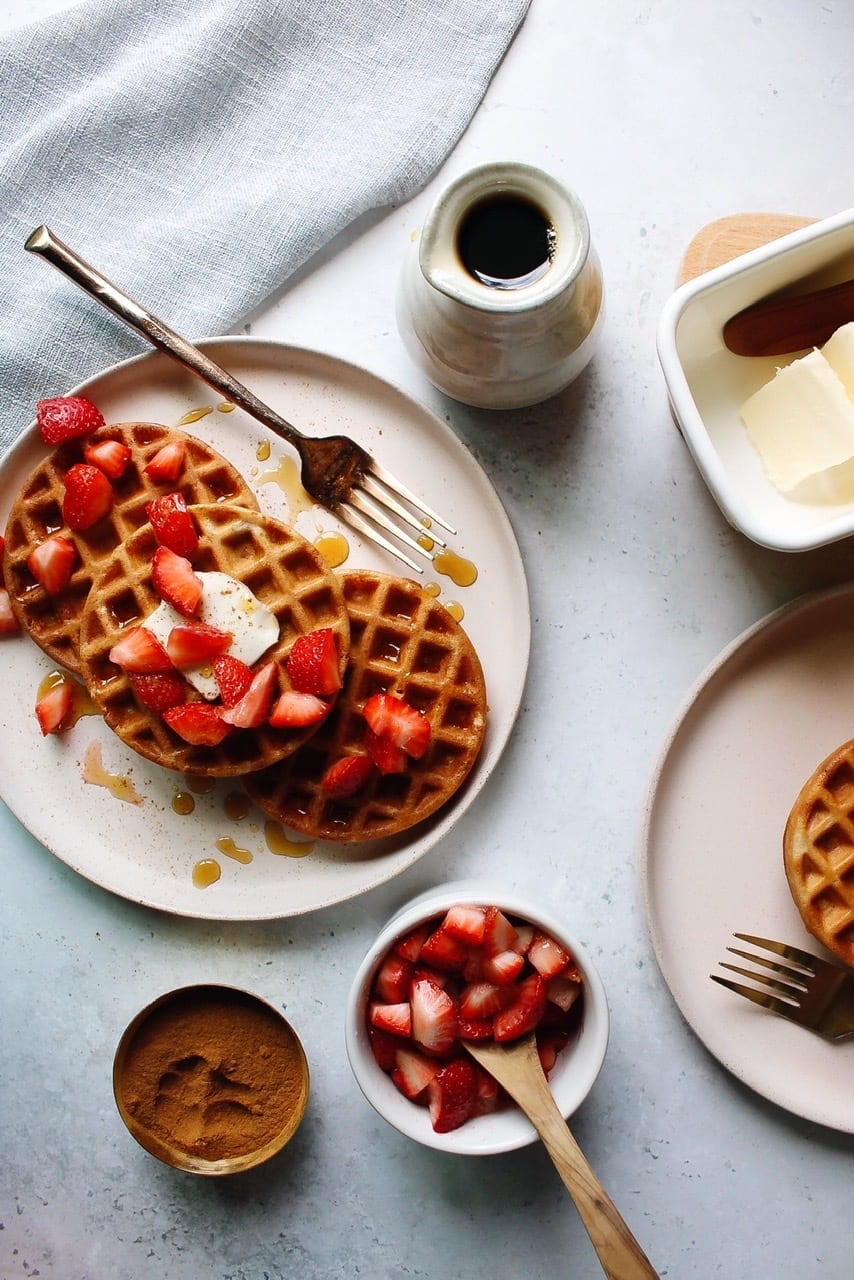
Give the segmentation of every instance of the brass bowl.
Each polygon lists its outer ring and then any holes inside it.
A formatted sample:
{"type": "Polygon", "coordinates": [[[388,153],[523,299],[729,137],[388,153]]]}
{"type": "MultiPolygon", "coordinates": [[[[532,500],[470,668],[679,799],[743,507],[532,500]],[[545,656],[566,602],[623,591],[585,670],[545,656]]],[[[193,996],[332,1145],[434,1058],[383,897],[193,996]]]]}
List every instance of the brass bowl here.
{"type": "Polygon", "coordinates": [[[145,1150],[173,1168],[204,1176],[222,1176],[252,1169],[281,1151],[296,1131],[306,1109],[310,1088],[309,1067],[298,1035],[278,1010],[250,992],[227,986],[205,984],[181,988],[164,994],[140,1011],[127,1027],[117,1047],[113,1067],[113,1089],[118,1110],[129,1132],[145,1150]]]}

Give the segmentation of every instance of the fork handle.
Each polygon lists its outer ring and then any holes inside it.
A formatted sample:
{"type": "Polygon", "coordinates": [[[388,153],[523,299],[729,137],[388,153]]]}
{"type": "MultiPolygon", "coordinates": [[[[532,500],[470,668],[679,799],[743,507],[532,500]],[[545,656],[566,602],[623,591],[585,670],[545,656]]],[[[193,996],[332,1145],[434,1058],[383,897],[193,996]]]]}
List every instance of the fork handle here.
{"type": "Polygon", "coordinates": [[[32,232],[25,242],[25,249],[42,257],[154,346],[190,369],[212,387],[297,448],[304,437],[295,427],[255,396],[253,392],[187,340],[183,338],[137,303],[93,267],[43,225],[32,232]]]}

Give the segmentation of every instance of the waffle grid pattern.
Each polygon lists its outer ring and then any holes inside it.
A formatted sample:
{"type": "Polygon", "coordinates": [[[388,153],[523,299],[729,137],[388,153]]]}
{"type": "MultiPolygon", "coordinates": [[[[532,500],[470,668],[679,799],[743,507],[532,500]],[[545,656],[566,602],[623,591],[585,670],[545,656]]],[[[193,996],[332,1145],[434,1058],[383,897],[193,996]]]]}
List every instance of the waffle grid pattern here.
{"type": "Polygon", "coordinates": [[[486,689],[480,662],[469,637],[443,606],[415,582],[365,571],[344,574],[343,585],[350,620],[351,654],[344,685],[333,711],[310,741],[280,765],[243,778],[243,784],[263,812],[293,830],[314,838],[345,842],[364,841],[396,835],[435,813],[461,786],[473,766],[483,742],[486,719],[486,689]],[[371,694],[384,691],[401,696],[428,716],[432,729],[431,745],[422,760],[411,761],[405,774],[376,775],[358,794],[347,799],[332,800],[322,790],[319,783],[327,767],[346,754],[363,753],[365,722],[360,711],[371,694]]]}
{"type": "Polygon", "coordinates": [[[17,618],[36,644],[60,665],[79,674],[78,635],[81,616],[93,581],[119,545],[147,522],[146,504],[171,487],[152,482],[143,468],[164,444],[182,438],[187,446],[181,478],[177,485],[188,504],[223,502],[258,510],[255,495],[232,464],[199,439],[172,428],[150,423],[124,423],[104,427],[82,441],[73,439],[52,452],[36,466],[21,489],[7,520],[5,535],[4,577],[17,618]],[[121,441],[132,450],[125,474],[113,484],[114,500],[111,512],[89,530],[73,533],[65,528],[61,508],[64,491],[63,476],[73,464],[83,461],[83,445],[109,439],[121,441]],[[50,597],[35,580],[25,563],[33,547],[59,531],[72,538],[78,548],[78,558],[68,588],[58,597],[50,597]]]}
{"type": "Polygon", "coordinates": [[[802,789],[789,816],[784,835],[784,864],[791,893],[809,932],[847,964],[854,967],[854,739],[838,748],[821,764],[802,789]]]}
{"type": "MultiPolygon", "coordinates": [[[[288,731],[265,726],[255,730],[234,730],[217,747],[188,745],[157,716],[137,701],[128,678],[108,657],[123,627],[140,624],[160,603],[150,581],[150,564],[158,543],[149,524],[117,548],[113,556],[94,583],[81,625],[82,674],[109,727],[133,750],[167,768],[204,776],[232,776],[265,767],[297,750],[316,729],[288,731]]],[[[280,628],[278,641],[255,665],[274,660],[283,665],[297,635],[327,626],[335,631],[342,671],[349,655],[349,622],[340,580],[312,546],[292,529],[264,514],[228,505],[207,504],[190,507],[200,535],[200,548],[193,561],[196,570],[224,572],[244,583],[275,615],[280,628]]]]}

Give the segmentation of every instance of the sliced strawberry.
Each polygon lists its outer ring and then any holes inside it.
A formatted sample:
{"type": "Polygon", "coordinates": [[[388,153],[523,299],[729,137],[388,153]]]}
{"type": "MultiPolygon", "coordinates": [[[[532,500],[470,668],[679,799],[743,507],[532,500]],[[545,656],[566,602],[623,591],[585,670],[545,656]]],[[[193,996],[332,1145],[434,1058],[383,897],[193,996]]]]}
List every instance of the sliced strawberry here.
{"type": "Polygon", "coordinates": [[[474,1065],[468,1058],[456,1058],[442,1067],[428,1086],[429,1111],[433,1130],[438,1133],[450,1132],[465,1123],[472,1116],[478,1093],[477,1080],[474,1065]]]}
{"type": "Polygon", "coordinates": [[[483,941],[485,924],[485,911],[483,907],[472,905],[455,905],[446,912],[444,923],[444,927],[448,934],[469,946],[476,947],[481,945],[483,941]]]}
{"type": "Polygon", "coordinates": [[[446,971],[461,972],[468,956],[467,948],[453,936],[442,922],[429,936],[424,943],[419,959],[421,963],[446,971]]]}
{"type": "Polygon", "coordinates": [[[12,608],[8,591],[4,588],[0,588],[0,635],[9,635],[14,634],[20,630],[20,627],[16,616],[12,608]]]}
{"type": "Polygon", "coordinates": [[[537,971],[547,980],[555,976],[563,970],[571,959],[570,953],[564,948],[551,936],[540,930],[536,930],[527,953],[527,958],[537,971]]]}
{"type": "Polygon", "coordinates": [[[376,974],[373,985],[373,989],[378,999],[388,1003],[396,1003],[408,999],[414,964],[393,953],[386,956],[376,974]]]}
{"type": "Polygon", "coordinates": [[[85,461],[101,470],[111,481],[117,480],[123,475],[131,456],[131,449],[119,440],[107,439],[84,448],[83,453],[85,461]]]}
{"type": "Polygon", "coordinates": [[[216,746],[231,732],[231,727],[222,720],[219,708],[213,704],[200,702],[187,703],[168,709],[163,713],[163,721],[190,745],[216,746]]]}
{"type": "Polygon", "coordinates": [[[287,689],[277,700],[269,717],[269,723],[275,728],[300,728],[319,723],[329,713],[332,704],[324,701],[315,695],[287,689]]]}
{"type": "Polygon", "coordinates": [[[524,957],[514,950],[507,950],[484,958],[481,967],[481,975],[484,980],[505,986],[514,982],[521,973],[525,963],[524,957]]]}
{"type": "Polygon", "coordinates": [[[453,1047],[457,1037],[458,1019],[456,1004],[448,993],[426,978],[413,980],[410,992],[410,1000],[412,1019],[412,1036],[417,1045],[428,1054],[439,1057],[447,1054],[453,1047]]]}
{"type": "Polygon", "coordinates": [[[412,977],[412,981],[418,980],[423,978],[427,979],[440,988],[445,989],[456,975],[426,966],[419,963],[413,966],[412,977]]]}
{"type": "Polygon", "coordinates": [[[514,925],[516,934],[516,938],[513,944],[513,949],[517,950],[520,954],[525,955],[533,940],[535,930],[532,925],[518,923],[514,925]]]}
{"type": "Polygon", "coordinates": [[[240,728],[256,728],[266,723],[278,683],[278,665],[272,661],[263,665],[255,674],[247,691],[237,704],[221,712],[223,720],[227,723],[240,728]]]}
{"type": "Polygon", "coordinates": [[[429,924],[424,924],[416,927],[395,942],[393,949],[396,954],[413,962],[418,960],[425,941],[432,930],[429,924]]]}
{"type": "Polygon", "coordinates": [[[140,626],[127,629],[109,652],[110,660],[127,671],[146,674],[171,671],[175,669],[169,655],[151,631],[144,627],[140,626]]]}
{"type": "Polygon", "coordinates": [[[495,1015],[493,1022],[495,1041],[504,1042],[515,1039],[534,1029],[542,1017],[546,1006],[545,984],[539,974],[535,972],[521,981],[515,989],[513,1002],[504,1009],[495,1015]]]}
{"type": "Polygon", "coordinates": [[[210,661],[225,652],[232,642],[232,634],[203,623],[188,623],[178,624],[170,631],[166,644],[166,650],[173,664],[180,669],[196,666],[210,661]]]}
{"type": "Polygon", "coordinates": [[[497,1109],[501,1095],[500,1087],[495,1079],[487,1072],[476,1064],[475,1068],[477,1080],[477,1092],[472,1114],[476,1116],[491,1114],[497,1109]]]}
{"type": "Polygon", "coordinates": [[[77,463],[70,468],[63,478],[65,490],[62,502],[62,511],[65,522],[71,529],[82,531],[90,528],[110,511],[113,500],[113,490],[109,479],[99,468],[85,463],[77,463]]]}
{"type": "Polygon", "coordinates": [[[435,1077],[439,1069],[438,1064],[414,1049],[401,1047],[395,1053],[395,1067],[391,1074],[391,1078],[403,1094],[410,1100],[418,1100],[425,1092],[429,1084],[435,1077]]]}
{"type": "Polygon", "coordinates": [[[73,696],[73,690],[70,681],[64,680],[55,685],[38,700],[35,709],[36,715],[43,735],[60,732],[72,706],[73,696]]]}
{"type": "Polygon", "coordinates": [[[382,1070],[390,1074],[396,1067],[396,1055],[397,1049],[400,1045],[400,1038],[385,1031],[379,1029],[368,1024],[368,1037],[370,1046],[375,1059],[382,1070]]]}
{"type": "Polygon", "coordinates": [[[186,446],[184,440],[175,440],[165,445],[153,455],[144,468],[145,472],[154,483],[174,483],[179,477],[183,469],[186,446]]]}
{"type": "Polygon", "coordinates": [[[363,714],[371,730],[380,737],[385,738],[404,750],[413,758],[421,758],[429,746],[431,735],[430,723],[423,714],[402,699],[385,693],[371,695],[364,706],[363,714]]]}
{"type": "Polygon", "coordinates": [[[400,1002],[392,1004],[377,1002],[370,1002],[368,1013],[369,1024],[379,1030],[403,1037],[408,1039],[411,1034],[411,1012],[409,1002],[400,1002]]]}
{"type": "Polygon", "coordinates": [[[227,653],[214,658],[212,665],[220,695],[220,699],[225,707],[233,707],[243,698],[252,683],[253,671],[246,663],[234,656],[227,653]]]}
{"type": "Polygon", "coordinates": [[[327,697],[336,693],[342,686],[335,635],[331,628],[322,628],[298,637],[294,642],[287,661],[287,674],[293,688],[298,691],[327,697]]]}
{"type": "Polygon", "coordinates": [[[43,439],[49,445],[60,444],[67,440],[91,433],[104,425],[103,415],[89,400],[78,396],[61,396],[37,401],[37,423],[43,439]]]}
{"type": "Polygon", "coordinates": [[[474,1019],[460,1016],[458,1022],[458,1033],[461,1040],[482,1040],[491,1039],[493,1035],[493,1023],[491,1018],[474,1019]]]}
{"type": "Polygon", "coordinates": [[[558,974],[548,980],[546,984],[546,996],[548,1002],[557,1006],[564,1012],[568,1012],[582,992],[581,982],[573,978],[567,978],[562,974],[558,974]]]}
{"type": "Polygon", "coordinates": [[[544,1074],[548,1077],[555,1066],[558,1055],[568,1042],[568,1034],[555,1031],[537,1032],[537,1051],[544,1074]]]}
{"type": "Polygon", "coordinates": [[[5,550],[5,539],[1,533],[0,535],[0,587],[5,586],[5,581],[3,573],[3,567],[2,563],[5,550]]]}
{"type": "Polygon", "coordinates": [[[389,740],[379,736],[366,726],[364,737],[364,744],[366,752],[383,775],[406,772],[408,765],[409,758],[403,748],[397,746],[389,740]]]}
{"type": "Polygon", "coordinates": [[[514,925],[501,910],[493,906],[488,906],[485,910],[484,935],[483,943],[484,951],[488,955],[507,950],[517,949],[518,935],[514,925]]]}
{"type": "Polygon", "coordinates": [[[187,685],[184,679],[174,671],[147,674],[134,672],[130,674],[129,681],[138,700],[149,709],[159,715],[173,707],[181,705],[186,701],[187,685]]]}
{"type": "Polygon", "coordinates": [[[158,542],[180,555],[190,558],[197,552],[199,543],[196,528],[183,496],[178,491],[155,498],[146,505],[146,512],[158,542]]]}
{"type": "Polygon", "coordinates": [[[177,554],[167,546],[161,545],[156,548],[152,563],[152,583],[159,596],[183,616],[189,618],[194,617],[199,608],[203,593],[203,583],[193,569],[190,561],[185,557],[177,554]]]}
{"type": "Polygon", "coordinates": [[[477,1019],[489,1017],[505,1007],[509,1000],[508,989],[486,981],[478,981],[467,985],[462,991],[459,998],[459,1009],[461,1017],[477,1019]]]}
{"type": "Polygon", "coordinates": [[[27,567],[46,592],[50,595],[57,595],[63,591],[68,584],[77,556],[76,546],[72,540],[61,535],[53,535],[37,546],[27,559],[27,567]]]}
{"type": "Polygon", "coordinates": [[[335,798],[344,798],[354,795],[364,787],[376,768],[366,755],[350,755],[342,758],[331,765],[324,774],[321,783],[322,789],[329,795],[335,798]]]}

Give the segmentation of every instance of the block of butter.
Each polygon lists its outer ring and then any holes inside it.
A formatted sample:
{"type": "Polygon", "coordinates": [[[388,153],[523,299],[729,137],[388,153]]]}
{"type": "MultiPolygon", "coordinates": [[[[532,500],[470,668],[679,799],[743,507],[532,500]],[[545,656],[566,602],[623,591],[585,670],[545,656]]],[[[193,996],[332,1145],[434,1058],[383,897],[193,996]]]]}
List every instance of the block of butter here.
{"type": "Polygon", "coordinates": [[[775,377],[756,392],[741,406],[741,417],[771,482],[784,493],[790,492],[804,481],[854,457],[854,323],[838,330],[821,351],[815,350],[777,370],[775,377]]]}

